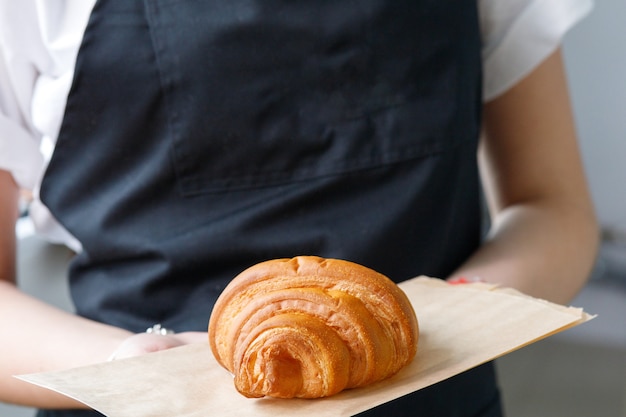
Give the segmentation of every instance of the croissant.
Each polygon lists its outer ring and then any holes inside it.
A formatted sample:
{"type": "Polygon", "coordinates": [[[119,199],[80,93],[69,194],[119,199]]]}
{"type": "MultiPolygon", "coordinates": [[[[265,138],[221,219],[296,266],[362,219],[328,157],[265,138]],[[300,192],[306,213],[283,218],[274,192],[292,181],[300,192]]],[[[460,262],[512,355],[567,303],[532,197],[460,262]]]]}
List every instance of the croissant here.
{"type": "Polygon", "coordinates": [[[358,264],[342,260],[307,256],[302,256],[290,259],[276,259],[257,264],[240,273],[225,289],[218,299],[211,315],[208,328],[210,348],[218,362],[233,374],[236,389],[246,397],[315,398],[333,395],[344,389],[362,386],[390,377],[411,361],[416,354],[418,337],[418,322],[410,302],[402,290],[384,275],[358,264]]]}

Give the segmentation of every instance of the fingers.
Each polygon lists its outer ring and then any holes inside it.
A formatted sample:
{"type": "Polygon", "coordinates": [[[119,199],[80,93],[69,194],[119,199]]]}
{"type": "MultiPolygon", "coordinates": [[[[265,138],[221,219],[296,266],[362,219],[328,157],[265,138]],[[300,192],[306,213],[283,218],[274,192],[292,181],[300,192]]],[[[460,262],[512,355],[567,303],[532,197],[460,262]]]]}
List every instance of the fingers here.
{"type": "Polygon", "coordinates": [[[466,284],[480,282],[485,282],[479,277],[474,276],[474,277],[457,276],[448,279],[447,282],[451,284],[466,284]]]}
{"type": "Polygon", "coordinates": [[[207,343],[207,333],[199,332],[183,332],[183,333],[163,335],[161,334],[141,333],[133,335],[124,340],[108,359],[109,361],[138,356],[148,353],[160,351],[192,343],[207,343]]]}

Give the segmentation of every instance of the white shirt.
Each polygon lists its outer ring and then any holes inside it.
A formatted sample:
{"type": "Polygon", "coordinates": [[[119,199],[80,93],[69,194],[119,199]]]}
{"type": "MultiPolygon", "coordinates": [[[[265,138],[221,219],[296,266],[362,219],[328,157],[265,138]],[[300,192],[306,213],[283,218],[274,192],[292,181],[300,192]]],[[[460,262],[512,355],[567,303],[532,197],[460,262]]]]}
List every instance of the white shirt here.
{"type": "MultiPolygon", "coordinates": [[[[65,243],[75,250],[80,250],[80,244],[56,222],[38,198],[39,184],[47,163],[52,154],[63,116],[67,97],[72,80],[76,58],[85,28],[95,0],[0,0],[0,168],[11,172],[21,187],[33,190],[35,199],[30,208],[30,215],[38,232],[53,241],[65,243]]],[[[509,89],[558,47],[564,34],[592,9],[592,0],[478,0],[483,44],[484,86],[484,101],[491,100],[509,89]]]]}

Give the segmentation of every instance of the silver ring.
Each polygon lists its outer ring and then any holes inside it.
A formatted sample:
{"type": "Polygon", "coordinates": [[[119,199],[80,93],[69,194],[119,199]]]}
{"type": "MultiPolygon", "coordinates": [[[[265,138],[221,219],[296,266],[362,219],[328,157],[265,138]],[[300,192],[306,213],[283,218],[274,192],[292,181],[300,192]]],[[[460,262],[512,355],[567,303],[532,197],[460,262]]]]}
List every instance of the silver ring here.
{"type": "Polygon", "coordinates": [[[161,326],[161,324],[156,324],[151,327],[147,329],[146,328],[146,333],[152,334],[165,335],[174,334],[175,332],[174,331],[161,326]]]}

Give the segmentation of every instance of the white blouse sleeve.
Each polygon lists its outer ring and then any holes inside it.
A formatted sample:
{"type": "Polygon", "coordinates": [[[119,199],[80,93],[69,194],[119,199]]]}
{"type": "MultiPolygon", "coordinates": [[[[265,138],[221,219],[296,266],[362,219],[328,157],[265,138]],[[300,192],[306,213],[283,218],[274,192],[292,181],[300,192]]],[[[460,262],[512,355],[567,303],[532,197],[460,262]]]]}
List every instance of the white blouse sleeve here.
{"type": "Polygon", "coordinates": [[[86,24],[95,0],[0,0],[0,169],[9,170],[21,187],[32,189],[37,187],[57,136],[64,111],[67,93],[71,84],[76,56],[86,24]]]}
{"type": "Polygon", "coordinates": [[[44,160],[39,150],[39,137],[32,126],[30,114],[30,102],[37,75],[37,70],[34,64],[28,60],[23,52],[28,46],[32,40],[32,27],[36,27],[36,22],[20,22],[20,25],[9,25],[6,20],[15,17],[12,10],[19,2],[0,0],[0,169],[8,170],[12,173],[17,183],[22,187],[32,189],[35,185],[44,160]],[[23,43],[19,44],[20,39],[23,43]]]}
{"type": "Polygon", "coordinates": [[[559,47],[563,37],[567,31],[590,12],[593,6],[592,0],[479,0],[480,15],[483,41],[483,66],[484,76],[483,95],[484,101],[488,101],[505,92],[533,70],[540,63],[559,47]]]}

